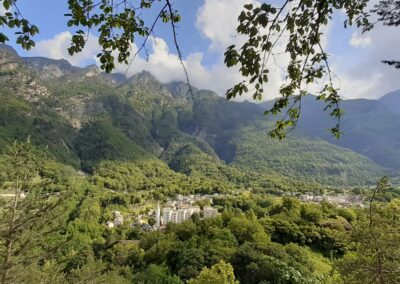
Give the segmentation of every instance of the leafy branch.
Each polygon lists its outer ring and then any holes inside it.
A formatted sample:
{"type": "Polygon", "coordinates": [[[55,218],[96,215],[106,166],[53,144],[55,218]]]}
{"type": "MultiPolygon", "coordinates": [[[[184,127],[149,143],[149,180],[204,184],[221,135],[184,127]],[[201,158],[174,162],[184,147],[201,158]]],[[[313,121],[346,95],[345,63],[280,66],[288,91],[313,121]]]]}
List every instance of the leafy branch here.
{"type": "MultiPolygon", "coordinates": [[[[35,43],[32,39],[32,37],[39,33],[39,28],[35,25],[31,24],[22,14],[19,9],[17,5],[17,0],[0,0],[0,6],[4,7],[5,13],[0,15],[0,27],[7,27],[11,29],[16,29],[15,35],[17,36],[16,43],[22,46],[22,48],[28,50],[35,46],[35,43]]],[[[4,43],[10,40],[3,32],[0,32],[0,43],[4,43]]]]}
{"type": "Polygon", "coordinates": [[[296,126],[301,113],[301,106],[302,98],[308,94],[307,88],[316,83],[323,85],[318,92],[317,99],[326,102],[325,110],[329,110],[329,114],[337,120],[336,125],[330,129],[334,136],[340,137],[340,122],[343,112],[339,106],[340,98],[337,87],[332,79],[333,73],[329,65],[328,56],[321,42],[322,28],[328,24],[334,12],[343,8],[347,14],[346,25],[368,26],[368,15],[365,11],[367,1],[334,1],[330,0],[302,1],[287,0],[282,5],[277,7],[267,3],[257,6],[246,4],[238,18],[239,24],[237,28],[238,34],[244,36],[246,42],[241,46],[232,45],[225,51],[225,64],[229,67],[238,67],[244,79],[226,92],[228,100],[249,92],[251,92],[254,100],[261,100],[266,91],[270,77],[269,61],[274,55],[280,46],[284,46],[289,59],[284,76],[285,82],[279,90],[279,97],[265,113],[279,116],[275,123],[275,127],[269,132],[271,137],[281,139],[285,137],[288,131],[296,126]]]}
{"type": "MultiPolygon", "coordinates": [[[[374,6],[374,10],[370,11],[378,15],[378,22],[381,22],[383,25],[395,27],[400,26],[400,1],[396,0],[383,0],[374,6]]],[[[397,69],[400,69],[400,61],[398,60],[383,60],[382,63],[389,64],[387,65],[393,66],[397,69]]]]}

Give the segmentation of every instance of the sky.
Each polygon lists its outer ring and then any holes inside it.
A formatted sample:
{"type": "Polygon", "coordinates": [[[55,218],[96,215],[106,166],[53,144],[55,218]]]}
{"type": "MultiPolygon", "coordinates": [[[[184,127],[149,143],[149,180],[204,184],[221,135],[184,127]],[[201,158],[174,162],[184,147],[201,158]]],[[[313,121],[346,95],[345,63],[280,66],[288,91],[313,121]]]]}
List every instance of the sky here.
{"type": "MultiPolygon", "coordinates": [[[[244,4],[251,3],[257,4],[258,0],[174,0],[174,6],[180,13],[182,20],[178,25],[178,40],[189,75],[192,84],[199,88],[212,90],[223,96],[226,90],[242,80],[238,70],[226,68],[223,62],[225,49],[228,45],[241,43],[242,39],[236,35],[237,18],[244,4]]],[[[324,32],[323,44],[330,56],[330,63],[336,76],[336,83],[339,87],[341,96],[348,99],[361,98],[376,99],[389,92],[400,89],[400,71],[381,63],[381,59],[400,59],[400,29],[378,26],[369,33],[363,34],[355,28],[343,29],[344,14],[339,11],[324,32]]],[[[12,42],[9,43],[23,56],[41,56],[57,59],[67,59],[72,65],[82,66],[97,63],[96,56],[99,51],[96,34],[91,34],[85,51],[70,58],[67,51],[73,32],[66,25],[67,20],[64,14],[68,12],[67,0],[18,0],[19,8],[24,16],[39,27],[40,33],[35,37],[36,47],[28,52],[22,50],[12,42]]],[[[172,39],[172,33],[169,25],[160,22],[155,29],[155,36],[148,40],[148,59],[144,53],[135,59],[129,69],[124,65],[117,65],[116,72],[126,72],[128,76],[144,70],[151,72],[157,79],[164,83],[185,79],[172,39]]],[[[270,81],[265,89],[264,100],[271,99],[277,96],[279,87],[284,81],[284,66],[288,59],[283,53],[270,68],[270,81]]],[[[150,21],[155,17],[154,12],[148,12],[143,16],[150,21]]],[[[134,49],[142,44],[143,39],[139,38],[134,49]]],[[[249,99],[245,96],[241,99],[249,99]]]]}

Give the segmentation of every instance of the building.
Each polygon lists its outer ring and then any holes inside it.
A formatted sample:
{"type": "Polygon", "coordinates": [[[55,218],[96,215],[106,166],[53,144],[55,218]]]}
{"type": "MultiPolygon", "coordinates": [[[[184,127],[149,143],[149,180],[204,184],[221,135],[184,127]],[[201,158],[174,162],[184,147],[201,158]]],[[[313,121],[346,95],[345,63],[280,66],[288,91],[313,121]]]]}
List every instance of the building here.
{"type": "Polygon", "coordinates": [[[212,207],[206,206],[203,209],[203,216],[205,219],[208,218],[216,217],[218,214],[218,210],[212,207]]]}
{"type": "Polygon", "coordinates": [[[186,214],[187,210],[188,209],[178,209],[177,212],[177,219],[176,223],[180,223],[185,221],[188,214],[186,214]]]}
{"type": "Polygon", "coordinates": [[[312,201],[314,197],[311,195],[303,194],[299,196],[299,200],[304,201],[302,202],[307,202],[312,201]]]}
{"type": "Polygon", "coordinates": [[[114,217],[114,222],[113,220],[114,226],[119,226],[123,225],[124,221],[124,219],[122,215],[119,211],[113,211],[114,217]]]}
{"type": "Polygon", "coordinates": [[[112,228],[123,225],[124,221],[124,219],[122,215],[119,211],[113,211],[114,220],[112,221],[107,221],[106,223],[106,227],[111,229],[112,228]]]}
{"type": "Polygon", "coordinates": [[[160,205],[158,201],[157,205],[156,216],[156,222],[155,226],[159,228],[161,226],[160,213],[160,205]]]}
{"type": "Polygon", "coordinates": [[[326,201],[330,203],[336,204],[341,207],[343,207],[358,206],[363,207],[363,197],[359,195],[354,195],[344,194],[316,196],[305,194],[298,196],[299,200],[303,201],[304,202],[310,202],[310,201],[314,202],[319,203],[323,201],[326,201]]]}
{"type": "Polygon", "coordinates": [[[318,202],[318,203],[323,201],[324,199],[324,197],[322,196],[314,196],[313,199],[314,202],[318,202]]]}
{"type": "Polygon", "coordinates": [[[173,208],[166,207],[168,208],[164,208],[163,211],[162,220],[162,224],[165,225],[171,221],[171,213],[172,215],[173,208]]]}
{"type": "Polygon", "coordinates": [[[175,223],[180,223],[185,221],[191,218],[192,215],[196,213],[199,214],[200,212],[200,207],[198,206],[182,206],[176,209],[174,208],[163,208],[162,224],[165,225],[170,222],[175,223]]]}
{"type": "Polygon", "coordinates": [[[189,219],[193,214],[197,214],[200,215],[200,207],[198,206],[190,206],[187,210],[188,217],[187,215],[186,219],[189,219]]]}

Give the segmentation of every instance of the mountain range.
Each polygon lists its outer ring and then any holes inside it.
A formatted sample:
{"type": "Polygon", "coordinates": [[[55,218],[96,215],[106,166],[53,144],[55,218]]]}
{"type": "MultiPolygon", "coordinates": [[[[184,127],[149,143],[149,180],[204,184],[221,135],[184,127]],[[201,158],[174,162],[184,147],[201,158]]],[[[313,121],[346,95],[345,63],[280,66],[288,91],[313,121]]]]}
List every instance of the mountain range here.
{"type": "Polygon", "coordinates": [[[3,150],[15,139],[24,139],[29,136],[37,146],[48,146],[48,151],[57,161],[88,173],[93,173],[102,161],[139,164],[144,160],[156,160],[176,172],[188,175],[197,174],[218,179],[222,176],[230,181],[237,180],[240,175],[250,176],[255,175],[262,180],[272,176],[293,182],[300,181],[306,184],[322,184],[332,186],[350,186],[374,183],[383,174],[395,175],[400,169],[400,91],[393,92],[377,100],[346,100],[341,103],[346,114],[341,123],[343,134],[340,139],[333,138],[327,130],[335,122],[322,110],[323,106],[311,96],[306,97],[298,127],[283,141],[270,140],[267,133],[272,124],[271,118],[263,116],[264,109],[272,102],[259,103],[227,101],[211,91],[193,88],[193,95],[185,82],[161,83],[148,72],[142,72],[127,79],[123,74],[104,74],[95,65],[82,68],[73,66],[65,60],[56,60],[40,57],[20,57],[10,46],[0,45],[0,145],[3,150]]]}

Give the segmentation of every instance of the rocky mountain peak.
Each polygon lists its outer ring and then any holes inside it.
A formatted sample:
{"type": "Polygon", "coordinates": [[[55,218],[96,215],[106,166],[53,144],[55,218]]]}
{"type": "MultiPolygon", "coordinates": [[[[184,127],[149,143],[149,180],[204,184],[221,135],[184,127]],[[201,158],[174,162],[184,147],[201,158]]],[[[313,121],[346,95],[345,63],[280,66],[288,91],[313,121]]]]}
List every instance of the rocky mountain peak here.
{"type": "Polygon", "coordinates": [[[81,68],[73,66],[65,59],[53,59],[42,57],[24,57],[23,59],[26,64],[33,70],[38,74],[41,79],[52,79],[61,77],[68,74],[71,74],[80,70],[81,68]]]}
{"type": "Polygon", "coordinates": [[[13,48],[4,44],[0,44],[0,82],[1,86],[13,93],[15,93],[29,101],[34,102],[38,101],[41,96],[47,96],[49,93],[47,88],[40,83],[35,74],[31,72],[22,59],[13,48]]]}
{"type": "Polygon", "coordinates": [[[1,76],[0,78],[4,80],[13,78],[11,77],[16,74],[19,67],[21,66],[22,62],[16,51],[11,47],[4,44],[0,44],[0,72],[1,76]]]}
{"type": "Polygon", "coordinates": [[[15,49],[8,45],[4,44],[0,44],[0,52],[3,53],[8,53],[12,56],[18,57],[19,59],[19,56],[15,49]]]}
{"type": "Polygon", "coordinates": [[[97,65],[93,64],[91,65],[89,65],[84,68],[83,67],[83,72],[84,71],[86,76],[89,77],[95,76],[100,74],[101,72],[99,68],[98,69],[97,65]]]}
{"type": "MultiPolygon", "coordinates": [[[[176,81],[169,83],[165,84],[166,88],[170,91],[174,98],[183,98],[191,100],[192,99],[190,91],[189,86],[187,83],[180,81],[176,81]]],[[[198,93],[198,89],[192,86],[192,89],[194,93],[198,93]]]]}

